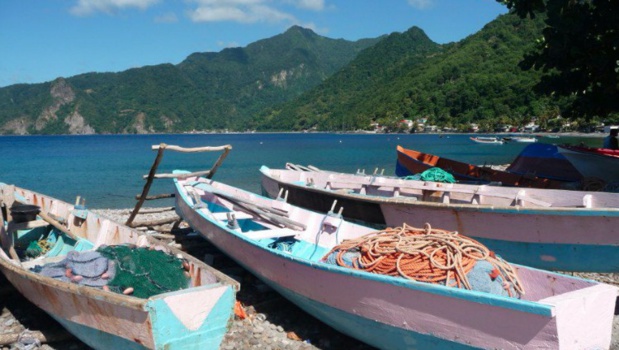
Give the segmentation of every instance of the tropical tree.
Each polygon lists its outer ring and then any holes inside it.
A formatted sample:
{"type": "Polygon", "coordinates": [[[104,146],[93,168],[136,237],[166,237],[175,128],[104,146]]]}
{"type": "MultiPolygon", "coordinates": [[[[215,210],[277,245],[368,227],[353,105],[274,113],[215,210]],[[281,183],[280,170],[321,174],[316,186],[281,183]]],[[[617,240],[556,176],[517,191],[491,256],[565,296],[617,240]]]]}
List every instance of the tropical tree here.
{"type": "Polygon", "coordinates": [[[547,26],[543,31],[543,37],[537,39],[537,46],[535,50],[526,55],[520,66],[525,69],[535,69],[543,71],[543,77],[536,87],[538,92],[555,97],[569,97],[569,102],[564,112],[566,116],[591,118],[595,116],[603,117],[619,112],[619,20],[619,1],[615,0],[497,0],[523,18],[543,15],[547,26]]]}

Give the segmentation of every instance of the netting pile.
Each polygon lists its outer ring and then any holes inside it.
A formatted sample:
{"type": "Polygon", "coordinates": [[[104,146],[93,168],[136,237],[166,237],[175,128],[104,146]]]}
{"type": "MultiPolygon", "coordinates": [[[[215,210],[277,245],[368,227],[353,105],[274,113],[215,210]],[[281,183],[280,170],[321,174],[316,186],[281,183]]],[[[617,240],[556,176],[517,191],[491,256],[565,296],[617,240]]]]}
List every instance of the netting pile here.
{"type": "Polygon", "coordinates": [[[189,283],[189,279],[185,273],[183,266],[183,260],[171,255],[158,250],[151,250],[147,248],[133,248],[126,245],[119,245],[115,246],[103,246],[97,249],[102,255],[114,262],[116,270],[115,277],[109,281],[108,286],[110,290],[121,293],[128,288],[133,288],[133,296],[145,298],[162,293],[187,288],[189,283]]]}
{"type": "Polygon", "coordinates": [[[438,167],[434,167],[429,169],[428,169],[421,173],[413,175],[407,176],[403,179],[410,180],[417,180],[437,182],[446,183],[455,183],[456,181],[453,175],[446,171],[438,167]]]}
{"type": "Polygon", "coordinates": [[[161,251],[125,245],[117,245],[113,246],[101,246],[95,251],[86,251],[82,252],[70,251],[62,261],[34,267],[33,271],[52,278],[81,285],[103,288],[114,292],[128,294],[141,298],[148,298],[154,295],[186,288],[189,286],[189,278],[183,265],[183,260],[161,251]]]}
{"type": "Polygon", "coordinates": [[[45,276],[66,282],[70,282],[91,287],[102,287],[107,285],[109,278],[113,278],[115,274],[114,264],[109,260],[96,251],[88,251],[84,252],[70,251],[62,261],[54,263],[49,263],[42,266],[36,266],[33,271],[45,276]]]}
{"type": "Polygon", "coordinates": [[[384,275],[400,277],[425,282],[519,298],[525,293],[513,267],[480,243],[470,238],[454,232],[432,229],[427,223],[424,229],[414,228],[406,225],[398,228],[389,228],[371,233],[358,238],[344,241],[323,257],[324,262],[336,265],[384,275]]]}

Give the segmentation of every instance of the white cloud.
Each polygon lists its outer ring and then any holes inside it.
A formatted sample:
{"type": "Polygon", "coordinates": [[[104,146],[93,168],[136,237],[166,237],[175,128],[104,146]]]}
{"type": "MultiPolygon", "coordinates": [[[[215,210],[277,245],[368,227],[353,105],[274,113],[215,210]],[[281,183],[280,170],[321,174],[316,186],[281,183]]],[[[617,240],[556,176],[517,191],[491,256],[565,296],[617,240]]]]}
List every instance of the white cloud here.
{"type": "Polygon", "coordinates": [[[296,5],[300,8],[307,9],[315,11],[322,11],[325,7],[325,5],[324,0],[296,0],[296,5]]]}
{"type": "Polygon", "coordinates": [[[78,0],[75,6],[70,9],[70,13],[79,16],[84,16],[89,15],[95,12],[114,13],[114,12],[128,8],[138,8],[143,10],[158,2],[160,0],[78,0]]]}
{"type": "Polygon", "coordinates": [[[300,21],[292,14],[281,9],[278,5],[285,4],[289,5],[292,4],[296,7],[303,9],[317,11],[324,9],[324,0],[281,0],[277,1],[269,0],[192,0],[198,5],[195,9],[189,12],[189,18],[195,22],[233,21],[243,23],[277,23],[300,24],[300,21]]]}
{"type": "Polygon", "coordinates": [[[178,22],[178,19],[175,13],[170,12],[159,16],[155,17],[154,21],[157,23],[174,23],[178,22]]]}
{"type": "Polygon", "coordinates": [[[434,0],[408,0],[409,5],[418,9],[425,9],[431,7],[433,4],[434,0]]]}

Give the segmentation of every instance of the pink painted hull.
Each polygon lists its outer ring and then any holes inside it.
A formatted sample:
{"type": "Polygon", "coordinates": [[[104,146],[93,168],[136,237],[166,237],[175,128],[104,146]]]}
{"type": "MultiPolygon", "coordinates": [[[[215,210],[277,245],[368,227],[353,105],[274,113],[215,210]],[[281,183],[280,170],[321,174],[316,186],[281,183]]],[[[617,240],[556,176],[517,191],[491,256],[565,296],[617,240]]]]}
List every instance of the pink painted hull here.
{"type": "Polygon", "coordinates": [[[327,211],[334,199],[344,208],[343,215],[355,219],[393,227],[401,226],[405,223],[417,227],[423,227],[427,222],[433,227],[448,230],[479,239],[484,239],[489,248],[495,250],[510,261],[541,268],[563,271],[619,272],[619,194],[543,189],[522,189],[510,187],[449,184],[322,171],[306,172],[263,168],[262,188],[270,197],[275,197],[282,188],[289,192],[291,203],[319,211],[327,211]]]}
{"type": "MultiPolygon", "coordinates": [[[[157,240],[141,235],[137,231],[90,212],[83,223],[74,221],[71,213],[73,206],[61,201],[23,189],[17,189],[18,195],[41,207],[40,211],[64,218],[73,233],[98,245],[134,244],[138,246],[167,250],[175,254],[181,254],[189,262],[191,279],[189,288],[153,296],[145,299],[104,291],[100,289],[60,281],[40,275],[23,268],[0,249],[0,270],[17,290],[30,301],[66,326],[81,329],[83,333],[73,333],[90,346],[100,349],[112,349],[141,347],[152,349],[187,349],[186,339],[193,340],[195,347],[216,349],[227,329],[229,320],[232,315],[235,291],[238,287],[238,283],[198,260],[178,250],[162,246],[157,240]],[[174,330],[180,330],[175,334],[165,334],[174,330]],[[213,324],[205,324],[208,318],[213,324]]],[[[6,227],[0,224],[0,239],[5,246],[6,227]]]]}
{"type": "MultiPolygon", "coordinates": [[[[349,319],[366,319],[396,330],[403,336],[396,347],[413,348],[419,334],[475,347],[508,349],[575,348],[594,346],[607,347],[610,342],[610,333],[617,288],[584,280],[568,278],[524,267],[519,268],[520,277],[527,289],[526,301],[493,296],[482,293],[459,290],[359,272],[299,258],[263,247],[239,233],[226,229],[225,224],[216,222],[203,211],[197,212],[179,184],[176,197],[178,213],[192,226],[223,251],[264,281],[295,301],[309,312],[316,311],[316,306],[348,315],[349,319]],[[548,278],[557,278],[555,285],[548,285],[548,278]]],[[[378,333],[368,338],[367,334],[359,334],[329,316],[329,312],[314,314],[340,330],[378,347],[386,347],[385,339],[378,333]]],[[[291,219],[318,215],[292,206],[291,219]]],[[[265,198],[252,195],[251,202],[267,205],[270,201],[265,198]]],[[[346,239],[348,231],[341,226],[342,239],[346,239]]],[[[360,333],[371,333],[372,329],[362,329],[360,333]]],[[[366,232],[360,225],[355,230],[366,232]]]]}

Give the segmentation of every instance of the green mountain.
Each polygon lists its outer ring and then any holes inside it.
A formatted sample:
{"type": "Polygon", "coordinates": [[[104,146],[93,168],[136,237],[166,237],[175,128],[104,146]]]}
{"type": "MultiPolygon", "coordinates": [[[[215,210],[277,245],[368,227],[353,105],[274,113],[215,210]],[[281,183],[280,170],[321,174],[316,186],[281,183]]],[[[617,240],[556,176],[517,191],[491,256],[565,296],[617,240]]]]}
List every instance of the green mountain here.
{"type": "Polygon", "coordinates": [[[371,122],[395,126],[399,120],[428,118],[428,123],[464,129],[472,122],[491,128],[499,124],[524,124],[534,116],[547,120],[558,114],[559,106],[533,93],[533,87],[540,78],[540,73],[535,71],[523,71],[517,66],[523,56],[540,36],[544,25],[541,15],[535,20],[523,20],[514,15],[502,15],[478,32],[459,42],[441,46],[431,42],[419,28],[411,28],[408,32],[391,34],[374,46],[365,50],[346,66],[319,86],[304,94],[299,98],[263,113],[254,121],[260,130],[297,130],[315,128],[321,130],[352,130],[369,128],[371,122]]]}
{"type": "Polygon", "coordinates": [[[282,34],[253,43],[243,48],[229,48],[217,53],[194,53],[177,65],[165,64],[132,69],[117,73],[88,73],[40,84],[21,84],[0,88],[0,134],[27,134],[142,133],[218,129],[246,130],[250,125],[252,117],[264,109],[293,99],[319,84],[348,63],[362,50],[377,43],[381,38],[360,40],[355,42],[331,39],[317,35],[310,30],[295,26],[282,34]]]}

